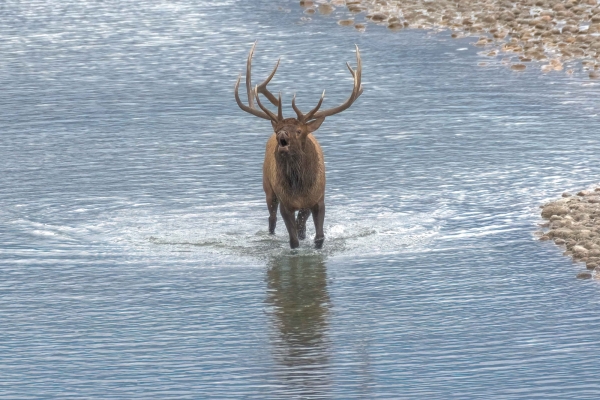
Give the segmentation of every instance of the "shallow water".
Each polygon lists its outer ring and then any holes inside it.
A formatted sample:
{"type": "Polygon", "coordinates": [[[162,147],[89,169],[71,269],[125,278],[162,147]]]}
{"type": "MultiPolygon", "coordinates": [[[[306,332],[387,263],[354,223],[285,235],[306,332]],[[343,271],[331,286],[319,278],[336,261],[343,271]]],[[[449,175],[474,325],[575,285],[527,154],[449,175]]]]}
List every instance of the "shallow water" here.
{"type": "Polygon", "coordinates": [[[596,282],[574,279],[585,266],[572,264],[554,244],[534,240],[539,219],[539,203],[598,182],[599,85],[556,73],[541,75],[538,67],[514,73],[494,59],[483,69],[472,39],[455,40],[421,31],[390,32],[370,24],[364,34],[336,24],[337,18],[317,16],[305,22],[296,1],[61,2],[4,3],[0,31],[0,255],[0,396],[8,398],[280,398],[290,396],[305,398],[595,398],[599,394],[600,288],[596,282]],[[348,111],[327,120],[316,134],[327,158],[326,239],[323,251],[313,250],[308,239],[298,251],[290,251],[281,218],[276,237],[268,236],[260,170],[270,123],[240,111],[233,98],[233,84],[255,39],[254,82],[264,78],[280,55],[283,61],[270,88],[282,92],[287,105],[296,90],[301,108],[312,107],[326,88],[325,107],[340,103],[350,92],[352,81],[343,63],[354,62],[354,42],[362,49],[364,93],[348,111]]]}

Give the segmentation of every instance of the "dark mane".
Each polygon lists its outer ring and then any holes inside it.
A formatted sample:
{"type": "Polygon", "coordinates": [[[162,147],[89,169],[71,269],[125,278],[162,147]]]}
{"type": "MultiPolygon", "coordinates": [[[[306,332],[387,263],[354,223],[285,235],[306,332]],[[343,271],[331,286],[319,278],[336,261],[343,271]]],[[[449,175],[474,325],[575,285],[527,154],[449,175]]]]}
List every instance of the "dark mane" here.
{"type": "Polygon", "coordinates": [[[317,152],[313,144],[307,140],[303,149],[293,154],[284,155],[276,154],[276,162],[278,166],[277,171],[277,176],[279,184],[288,192],[295,195],[301,194],[309,191],[315,183],[319,166],[317,152]]]}

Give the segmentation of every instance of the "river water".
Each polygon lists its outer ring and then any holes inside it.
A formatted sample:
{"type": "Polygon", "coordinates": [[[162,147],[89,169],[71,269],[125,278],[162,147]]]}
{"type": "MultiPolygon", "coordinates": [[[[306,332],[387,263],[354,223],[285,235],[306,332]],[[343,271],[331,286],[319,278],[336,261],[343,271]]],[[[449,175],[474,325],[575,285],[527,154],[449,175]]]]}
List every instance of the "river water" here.
{"type": "Polygon", "coordinates": [[[336,18],[315,15],[308,21],[296,1],[223,0],[205,1],[47,1],[3,2],[0,20],[0,397],[5,398],[432,398],[596,398],[600,393],[600,285],[574,278],[585,266],[574,264],[554,244],[535,240],[540,204],[568,190],[578,190],[599,182],[600,85],[562,73],[541,74],[538,67],[514,73],[494,59],[484,68],[472,40],[412,30],[394,33],[370,24],[364,34],[336,24],[336,18]],[[258,39],[253,81],[263,80],[279,56],[283,60],[270,90],[283,92],[286,115],[292,116],[291,97],[296,91],[301,108],[314,107],[322,90],[327,89],[326,108],[346,99],[353,83],[344,63],[354,64],[354,43],[362,49],[364,93],[347,112],[328,118],[316,134],[325,152],[328,179],[324,250],[312,250],[310,239],[291,252],[281,217],[275,237],[268,235],[260,168],[271,124],[241,111],[233,99],[233,85],[253,42],[258,39]]]}

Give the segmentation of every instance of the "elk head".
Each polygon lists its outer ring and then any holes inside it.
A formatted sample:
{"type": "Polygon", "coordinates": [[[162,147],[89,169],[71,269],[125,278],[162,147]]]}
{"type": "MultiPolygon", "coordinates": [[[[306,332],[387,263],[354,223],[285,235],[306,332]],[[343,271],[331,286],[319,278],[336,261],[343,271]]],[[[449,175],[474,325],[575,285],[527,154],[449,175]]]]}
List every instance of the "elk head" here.
{"type": "Polygon", "coordinates": [[[344,103],[334,108],[320,110],[325,94],[324,90],[317,106],[305,114],[295,104],[295,94],[292,100],[292,106],[297,116],[296,118],[283,118],[281,92],[277,98],[266,87],[276,73],[280,60],[278,60],[271,74],[260,84],[252,88],[251,79],[251,66],[253,54],[256,46],[256,41],[250,52],[247,60],[246,81],[246,87],[248,98],[248,107],[241,102],[238,91],[241,78],[241,73],[235,85],[235,99],[241,109],[251,114],[264,119],[270,120],[277,138],[278,146],[277,151],[282,155],[288,154],[292,155],[302,151],[307,136],[318,129],[326,117],[339,113],[350,107],[355,100],[362,94],[361,75],[362,68],[359,50],[356,45],[357,70],[353,70],[347,62],[348,68],[353,77],[354,81],[352,93],[344,103]],[[277,107],[277,115],[266,107],[260,102],[259,94],[263,94],[271,103],[277,107]],[[260,110],[254,107],[254,99],[258,105],[260,110]]]}

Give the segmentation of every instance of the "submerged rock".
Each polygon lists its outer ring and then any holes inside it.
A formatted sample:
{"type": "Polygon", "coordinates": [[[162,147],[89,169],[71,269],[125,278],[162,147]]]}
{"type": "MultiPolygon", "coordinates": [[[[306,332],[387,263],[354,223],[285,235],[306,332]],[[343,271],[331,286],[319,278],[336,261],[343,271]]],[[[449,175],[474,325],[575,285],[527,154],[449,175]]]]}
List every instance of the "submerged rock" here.
{"type": "Polygon", "coordinates": [[[592,274],[589,272],[581,272],[577,274],[576,278],[579,279],[590,279],[592,278],[592,274]]]}

